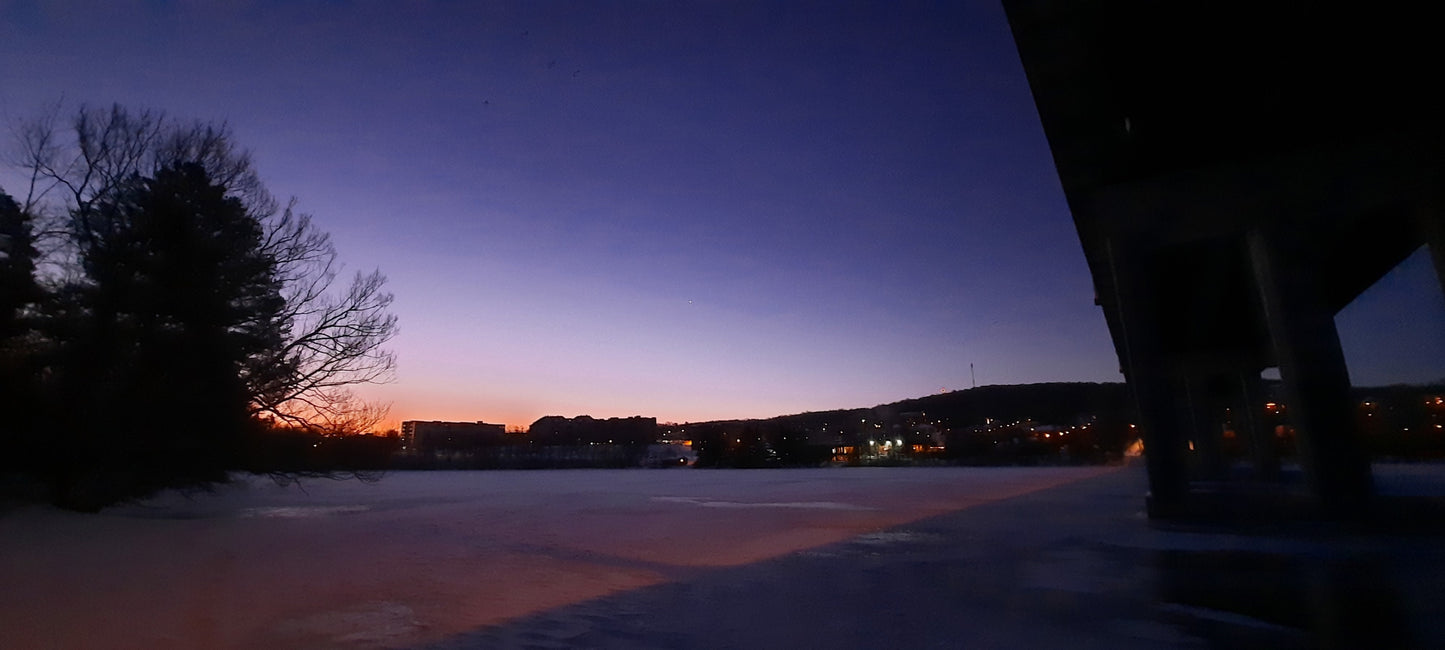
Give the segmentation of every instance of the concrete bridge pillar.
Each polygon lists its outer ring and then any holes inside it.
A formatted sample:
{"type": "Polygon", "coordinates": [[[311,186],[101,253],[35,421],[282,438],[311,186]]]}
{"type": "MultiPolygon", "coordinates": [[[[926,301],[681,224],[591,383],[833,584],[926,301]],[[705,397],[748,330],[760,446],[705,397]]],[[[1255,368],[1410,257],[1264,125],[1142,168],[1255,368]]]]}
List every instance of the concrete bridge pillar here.
{"type": "Polygon", "coordinates": [[[1195,372],[1184,375],[1181,382],[1181,388],[1183,400],[1182,409],[1187,419],[1187,434],[1192,447],[1194,462],[1198,477],[1210,481],[1224,479],[1226,468],[1222,445],[1222,405],[1218,398],[1217,373],[1195,372]]]}
{"type": "Polygon", "coordinates": [[[1137,407],[1149,478],[1149,510],[1152,517],[1182,510],[1188,491],[1187,440],[1183,437],[1175,406],[1177,392],[1169,372],[1159,337],[1161,323],[1152,298],[1156,291],[1151,273],[1145,272],[1146,262],[1135,248],[1120,242],[1112,241],[1107,245],[1112,277],[1117,291],[1115,309],[1120,323],[1126,332],[1127,349],[1122,356],[1126,363],[1124,370],[1137,407]]]}
{"type": "Polygon", "coordinates": [[[1266,427],[1262,417],[1262,411],[1265,400],[1259,369],[1239,371],[1233,378],[1234,389],[1230,407],[1235,415],[1233,422],[1236,433],[1246,444],[1256,477],[1262,480],[1271,481],[1278,479],[1280,472],[1280,462],[1273,431],[1266,427]]]}
{"type": "Polygon", "coordinates": [[[1326,510],[1340,514],[1362,510],[1373,491],[1368,458],[1354,426],[1348,371],[1331,310],[1310,278],[1307,265],[1300,262],[1307,252],[1286,247],[1283,239],[1260,227],[1250,232],[1249,245],[1251,262],[1294,425],[1297,432],[1303,464],[1312,493],[1326,510]]]}

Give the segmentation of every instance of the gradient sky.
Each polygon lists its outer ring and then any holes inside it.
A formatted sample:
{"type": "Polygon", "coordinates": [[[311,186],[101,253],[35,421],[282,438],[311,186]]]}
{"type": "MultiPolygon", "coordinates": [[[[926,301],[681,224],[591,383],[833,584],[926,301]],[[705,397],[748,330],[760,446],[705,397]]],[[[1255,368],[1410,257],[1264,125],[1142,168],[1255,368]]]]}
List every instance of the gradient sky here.
{"type": "MultiPolygon", "coordinates": [[[[378,267],[389,276],[402,331],[392,346],[400,360],[396,382],[364,391],[392,405],[392,419],[478,420],[524,426],[542,415],[655,416],[664,422],[749,417],[876,404],[971,385],[970,363],[980,384],[1122,379],[1002,9],[994,2],[836,7],[838,3],[462,2],[0,2],[0,116],[12,124],[57,102],[155,107],[176,116],[227,121],[276,195],[298,197],[355,269],[378,267]]],[[[1445,304],[1425,256],[1418,254],[1338,317],[1357,385],[1445,378],[1445,304]]],[[[21,191],[13,176],[0,175],[11,194],[21,191]]]]}

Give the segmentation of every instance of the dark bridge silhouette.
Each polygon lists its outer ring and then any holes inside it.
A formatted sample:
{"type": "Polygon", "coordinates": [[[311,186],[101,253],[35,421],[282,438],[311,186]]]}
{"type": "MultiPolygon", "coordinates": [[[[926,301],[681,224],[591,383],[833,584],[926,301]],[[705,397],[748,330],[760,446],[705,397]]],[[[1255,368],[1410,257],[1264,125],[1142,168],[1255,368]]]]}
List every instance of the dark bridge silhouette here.
{"type": "Polygon", "coordinates": [[[1337,8],[1271,0],[1194,3],[1086,0],[1007,0],[1003,1],[1124,373],[1139,407],[1149,469],[1151,517],[1187,513],[1211,492],[1230,491],[1219,452],[1221,416],[1227,406],[1237,413],[1235,427],[1249,440],[1254,470],[1267,479],[1279,470],[1268,431],[1261,431],[1261,371],[1279,368],[1313,507],[1342,515],[1367,506],[1372,492],[1369,462],[1353,424],[1348,375],[1333,316],[1422,245],[1429,243],[1437,273],[1445,284],[1445,112],[1438,25],[1413,3],[1353,3],[1337,8]]]}

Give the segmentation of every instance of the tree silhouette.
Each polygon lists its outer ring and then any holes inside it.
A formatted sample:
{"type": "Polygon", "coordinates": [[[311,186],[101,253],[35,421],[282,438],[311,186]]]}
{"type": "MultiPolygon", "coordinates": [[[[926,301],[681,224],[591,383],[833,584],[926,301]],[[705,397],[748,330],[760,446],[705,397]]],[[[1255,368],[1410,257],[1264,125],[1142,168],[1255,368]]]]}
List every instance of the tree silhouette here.
{"type": "MultiPolygon", "coordinates": [[[[262,227],[199,164],[183,163],[160,169],[153,178],[133,177],[74,217],[74,235],[87,282],[74,292],[75,313],[91,326],[73,329],[63,363],[66,400],[77,414],[71,418],[81,444],[64,452],[80,464],[71,475],[106,477],[105,494],[129,495],[163,486],[220,480],[237,459],[243,437],[252,423],[248,410],[249,396],[241,371],[255,359],[266,357],[284,344],[283,300],[273,271],[274,262],[261,251],[262,227]]],[[[85,502],[90,495],[76,493],[69,498],[85,502]]],[[[65,484],[62,491],[74,493],[75,485],[65,484]]]]}
{"type": "MultiPolygon", "coordinates": [[[[396,360],[383,346],[397,331],[381,273],[357,273],[347,286],[337,282],[341,268],[329,238],[309,218],[275,202],[225,125],[178,122],[160,113],[113,106],[106,111],[82,107],[63,129],[58,110],[18,130],[30,187],[15,217],[7,207],[2,226],[15,230],[27,214],[46,214],[61,244],[40,257],[52,267],[42,323],[44,352],[27,372],[42,387],[38,409],[46,435],[29,462],[35,472],[51,479],[57,502],[85,510],[162,487],[221,481],[229,469],[264,471],[307,466],[308,461],[285,457],[277,435],[252,435],[263,429],[301,429],[309,435],[364,432],[382,418],[386,408],[361,402],[347,389],[354,384],[387,379],[396,360]]],[[[35,279],[33,246],[29,247],[29,278],[35,279]]]]}
{"type": "Polygon", "coordinates": [[[271,196],[255,171],[248,152],[237,148],[226,125],[172,120],[156,110],[132,111],[115,104],[108,109],[80,107],[64,130],[57,110],[20,128],[21,152],[32,183],[26,205],[57,201],[73,219],[84,219],[133,178],[151,176],[162,169],[184,164],[198,165],[263,228],[260,249],[275,262],[273,269],[285,303],[277,318],[283,323],[284,343],[269,355],[257,355],[241,371],[250,396],[250,412],[291,425],[324,432],[365,431],[385,416],[385,407],[357,400],[350,386],[388,380],[396,368],[394,356],[383,347],[397,332],[396,319],[388,312],[393,296],[384,290],[386,278],[378,272],[353,274],[349,284],[338,283],[342,268],[328,234],[316,227],[310,216],[296,212],[294,200],[284,208],[271,196]]]}
{"type": "Polygon", "coordinates": [[[378,382],[389,378],[395,369],[395,357],[382,346],[397,332],[396,317],[388,312],[393,296],[383,290],[386,278],[378,272],[355,274],[344,294],[334,291],[340,267],[328,234],[316,229],[309,215],[295,213],[293,203],[271,220],[261,249],[274,260],[285,303],[281,317],[288,324],[287,339],[272,358],[258,358],[257,363],[247,369],[253,412],[290,425],[328,433],[346,433],[368,430],[385,417],[386,408],[360,401],[349,389],[358,384],[378,382]]]}
{"type": "Polygon", "coordinates": [[[36,278],[36,261],[38,254],[33,239],[32,218],[7,194],[0,190],[0,340],[6,341],[23,334],[31,327],[34,306],[41,300],[43,293],[36,278]]]}
{"type": "Polygon", "coordinates": [[[32,218],[7,194],[0,190],[0,387],[0,413],[6,414],[0,421],[0,445],[5,449],[3,466],[13,469],[23,466],[22,458],[30,455],[36,420],[35,405],[40,397],[38,314],[46,295],[36,278],[37,249],[34,245],[32,218]]]}

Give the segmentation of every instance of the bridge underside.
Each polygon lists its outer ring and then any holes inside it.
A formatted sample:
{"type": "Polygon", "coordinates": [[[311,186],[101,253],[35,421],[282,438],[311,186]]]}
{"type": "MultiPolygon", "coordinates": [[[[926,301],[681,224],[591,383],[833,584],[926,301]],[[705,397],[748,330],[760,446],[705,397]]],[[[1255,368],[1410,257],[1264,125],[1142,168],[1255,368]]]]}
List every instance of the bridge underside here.
{"type": "Polygon", "coordinates": [[[1429,244],[1436,270],[1445,288],[1445,129],[1438,38],[1422,8],[1365,2],[1338,10],[1281,2],[1166,3],[1093,0],[1005,0],[1004,4],[1121,364],[1137,403],[1149,467],[1151,516],[1187,513],[1205,491],[1217,491],[1227,473],[1220,452],[1224,412],[1233,413],[1232,430],[1246,441],[1255,475],[1268,480],[1279,472],[1272,431],[1266,431],[1261,370],[1278,367],[1313,506],[1345,514],[1367,506],[1372,493],[1369,463],[1354,424],[1349,378],[1333,315],[1420,247],[1429,244]]]}

